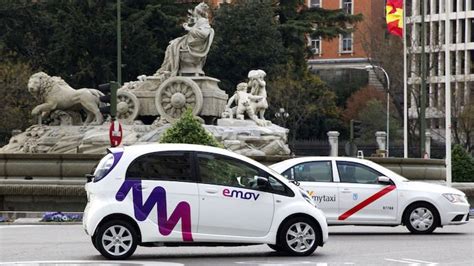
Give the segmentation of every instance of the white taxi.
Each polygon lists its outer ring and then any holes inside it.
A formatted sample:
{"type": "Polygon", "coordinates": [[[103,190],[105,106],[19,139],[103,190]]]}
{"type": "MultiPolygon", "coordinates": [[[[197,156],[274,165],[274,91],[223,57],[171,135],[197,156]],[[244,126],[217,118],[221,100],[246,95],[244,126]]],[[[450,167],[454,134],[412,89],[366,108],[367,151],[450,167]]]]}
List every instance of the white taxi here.
{"type": "Polygon", "coordinates": [[[299,182],[301,187],[306,190],[313,199],[318,207],[324,211],[329,225],[404,225],[413,233],[421,234],[432,233],[438,226],[463,224],[469,221],[469,205],[464,193],[456,189],[434,184],[419,182],[412,182],[388,169],[368,160],[342,157],[302,157],[288,160],[269,166],[289,179],[299,182]]]}
{"type": "Polygon", "coordinates": [[[138,245],[145,246],[168,246],[191,245],[222,246],[267,244],[273,249],[293,255],[310,255],[328,239],[328,233],[326,219],[322,211],[316,208],[311,198],[302,190],[272,170],[261,164],[248,158],[226,150],[206,146],[183,144],[152,144],[110,149],[108,154],[100,161],[93,175],[88,175],[86,187],[88,201],[83,218],[83,226],[86,232],[91,238],[94,247],[104,256],[111,259],[123,259],[132,255],[138,245]]]}

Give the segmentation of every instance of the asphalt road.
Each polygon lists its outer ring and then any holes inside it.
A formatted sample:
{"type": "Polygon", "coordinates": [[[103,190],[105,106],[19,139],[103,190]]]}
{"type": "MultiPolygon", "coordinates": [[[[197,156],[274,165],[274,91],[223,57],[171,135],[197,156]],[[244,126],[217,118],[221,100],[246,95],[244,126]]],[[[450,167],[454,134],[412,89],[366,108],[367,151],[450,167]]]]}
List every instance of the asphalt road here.
{"type": "Polygon", "coordinates": [[[313,265],[321,266],[326,265],[474,265],[474,221],[469,223],[461,226],[448,226],[437,230],[431,235],[412,235],[403,227],[358,227],[352,226],[330,227],[330,235],[329,242],[309,257],[290,257],[282,256],[273,251],[265,245],[237,247],[159,247],[150,248],[139,247],[131,259],[123,262],[116,262],[106,261],[93,247],[89,239],[80,225],[0,225],[0,265],[9,264],[34,265],[72,265],[82,265],[86,264],[103,265],[167,265],[313,265]]]}

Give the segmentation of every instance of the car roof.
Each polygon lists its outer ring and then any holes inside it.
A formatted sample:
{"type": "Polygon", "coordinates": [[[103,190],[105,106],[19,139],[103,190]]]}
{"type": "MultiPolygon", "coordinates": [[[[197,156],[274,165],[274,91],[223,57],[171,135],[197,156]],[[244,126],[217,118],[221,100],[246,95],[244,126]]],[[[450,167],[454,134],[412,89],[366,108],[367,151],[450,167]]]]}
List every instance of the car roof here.
{"type": "Polygon", "coordinates": [[[140,144],[121,147],[115,148],[109,148],[109,152],[115,153],[123,151],[129,159],[129,160],[133,160],[139,156],[149,153],[157,152],[176,151],[187,151],[208,152],[227,156],[241,160],[258,167],[273,175],[275,177],[281,181],[287,183],[291,183],[287,179],[267,166],[259,162],[247,157],[225,149],[209,146],[193,144],[171,144],[151,143],[149,144],[140,144]],[[279,176],[275,176],[276,173],[279,176]]]}
{"type": "Polygon", "coordinates": [[[290,167],[301,163],[313,161],[324,161],[333,160],[346,161],[363,163],[371,165],[373,165],[373,162],[365,159],[356,158],[352,157],[345,157],[325,156],[309,156],[305,157],[301,157],[289,159],[280,162],[272,165],[270,167],[275,170],[280,171],[285,170],[290,167]]]}
{"type": "Polygon", "coordinates": [[[143,144],[133,145],[116,148],[110,148],[109,150],[113,153],[123,151],[130,156],[134,158],[144,154],[156,152],[171,151],[189,151],[208,152],[227,156],[239,159],[258,166],[265,169],[268,169],[268,167],[252,159],[247,157],[225,149],[209,146],[193,144],[177,144],[173,143],[169,144],[155,143],[149,144],[143,144]]]}

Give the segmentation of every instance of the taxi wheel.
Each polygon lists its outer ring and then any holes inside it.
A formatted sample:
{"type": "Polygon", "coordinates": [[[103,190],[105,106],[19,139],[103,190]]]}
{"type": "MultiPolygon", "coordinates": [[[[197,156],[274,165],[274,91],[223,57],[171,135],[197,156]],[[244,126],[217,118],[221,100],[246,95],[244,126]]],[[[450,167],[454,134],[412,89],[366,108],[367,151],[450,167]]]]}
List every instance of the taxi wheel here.
{"type": "Polygon", "coordinates": [[[125,259],[131,256],[137,248],[138,240],[137,234],[135,230],[131,225],[126,222],[117,220],[113,220],[105,223],[100,226],[95,237],[95,245],[98,250],[104,257],[115,260],[120,260],[125,259]]]}
{"type": "Polygon", "coordinates": [[[404,223],[407,228],[411,233],[418,234],[428,234],[433,232],[439,224],[439,220],[438,215],[436,209],[432,206],[428,204],[424,203],[415,203],[407,208],[404,214],[404,223]]]}
{"type": "Polygon", "coordinates": [[[311,219],[304,217],[296,217],[287,221],[283,226],[280,231],[279,240],[279,244],[284,252],[290,255],[295,256],[307,256],[313,254],[316,249],[318,245],[318,238],[317,233],[319,233],[318,227],[311,219]]]}

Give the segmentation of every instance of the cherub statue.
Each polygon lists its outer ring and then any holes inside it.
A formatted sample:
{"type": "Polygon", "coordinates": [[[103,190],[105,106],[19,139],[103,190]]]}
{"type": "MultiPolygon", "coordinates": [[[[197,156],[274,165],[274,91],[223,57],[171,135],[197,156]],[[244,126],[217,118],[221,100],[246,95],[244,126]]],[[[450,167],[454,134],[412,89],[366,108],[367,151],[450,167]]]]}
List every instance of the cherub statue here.
{"type": "Polygon", "coordinates": [[[255,96],[259,96],[261,98],[251,103],[254,110],[255,114],[259,115],[259,119],[265,120],[264,115],[265,111],[268,107],[266,88],[266,83],[264,79],[266,75],[265,71],[258,69],[260,70],[251,70],[248,74],[249,81],[249,85],[251,89],[251,94],[255,96]]]}
{"type": "Polygon", "coordinates": [[[240,120],[245,120],[245,114],[258,125],[263,126],[265,125],[265,121],[261,121],[255,114],[252,103],[254,103],[263,99],[263,97],[259,96],[253,95],[247,92],[248,84],[244,82],[237,85],[235,94],[228,100],[226,107],[226,111],[221,115],[225,118],[232,118],[235,113],[236,118],[240,120]],[[232,108],[231,107],[234,102],[236,106],[232,108]]]}

